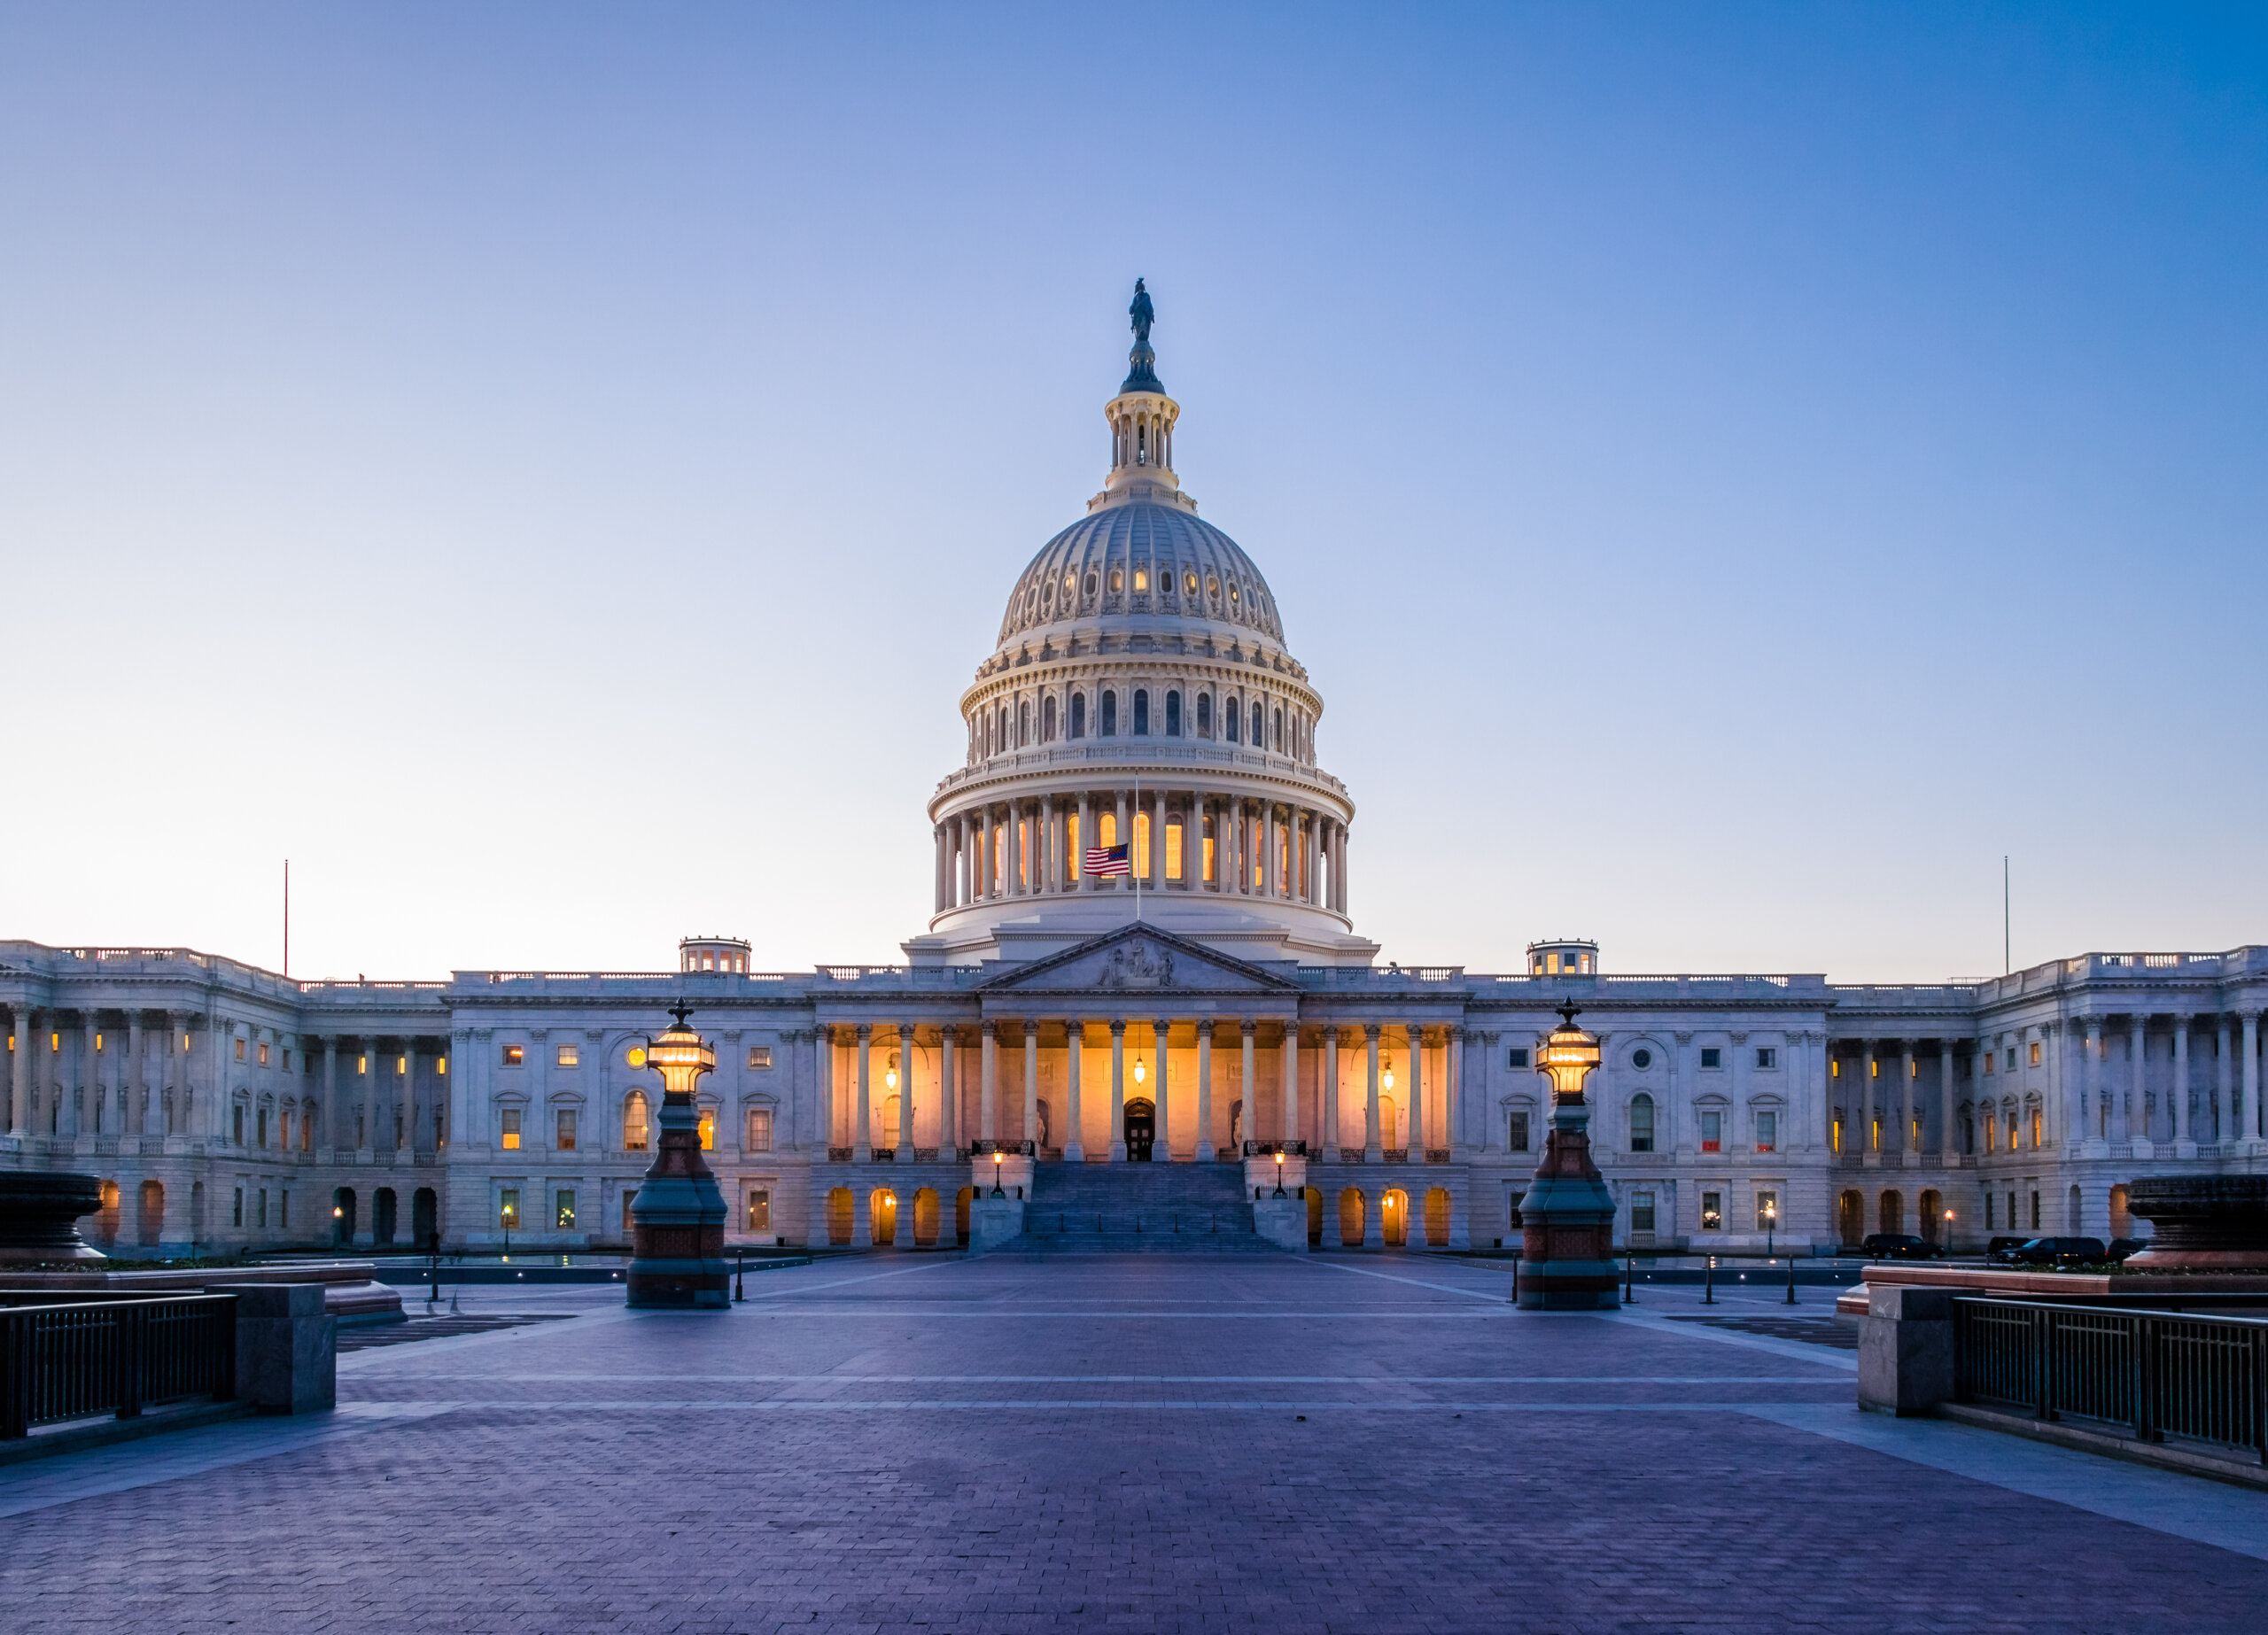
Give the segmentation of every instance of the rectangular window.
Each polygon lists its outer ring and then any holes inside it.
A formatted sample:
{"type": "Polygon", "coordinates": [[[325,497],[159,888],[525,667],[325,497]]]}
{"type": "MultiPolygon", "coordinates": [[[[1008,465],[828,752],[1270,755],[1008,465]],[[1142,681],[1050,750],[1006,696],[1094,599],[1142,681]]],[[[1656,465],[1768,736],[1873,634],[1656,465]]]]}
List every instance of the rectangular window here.
{"type": "Polygon", "coordinates": [[[2033,1109],[2031,1112],[2030,1118],[2031,1146],[2037,1151],[2042,1144],[2042,1114],[2039,1109],[2033,1109]]]}
{"type": "Polygon", "coordinates": [[[1756,1150],[1761,1152],[1774,1151],[1776,1148],[1776,1111],[1759,1111],[1755,1114],[1756,1128],[1756,1150]]]}
{"type": "Polygon", "coordinates": [[[501,1065],[507,1066],[521,1066],[524,1061],[524,1048],[517,1044],[507,1044],[501,1047],[501,1065]]]}
{"type": "Polygon", "coordinates": [[[1777,1225],[1776,1191],[1765,1190],[1756,1193],[1756,1204],[1755,1229],[1759,1231],[1775,1231],[1777,1225]]]}
{"type": "Polygon", "coordinates": [[[1510,1114],[1509,1147],[1511,1151],[1523,1152],[1530,1151],[1530,1113],[1524,1110],[1513,1110],[1510,1114]]]}
{"type": "Polygon", "coordinates": [[[1832,1151],[1839,1154],[1844,1149],[1844,1115],[1841,1108],[1834,1109],[1830,1127],[1830,1146],[1832,1151]]]}
{"type": "Polygon", "coordinates": [[[1722,1228],[1721,1207],[1721,1195],[1714,1191],[1705,1191],[1701,1194],[1700,1225],[1702,1230],[1713,1232],[1722,1228]]]}
{"type": "Polygon", "coordinates": [[[287,1074],[291,1071],[291,1050],[287,1047],[282,1053],[282,1071],[287,1074]]]}
{"type": "Polygon", "coordinates": [[[2037,1231],[2041,1228],[2040,1194],[2035,1189],[2029,1194],[2030,1205],[2030,1226],[2032,1230],[2037,1231]]]}
{"type": "Polygon", "coordinates": [[[1633,1192],[1632,1197],[1630,1228],[1631,1231],[1651,1233],[1656,1230],[1656,1194],[1651,1190],[1633,1192]]]}
{"type": "Polygon", "coordinates": [[[507,1151],[516,1151],[521,1147],[521,1110],[517,1108],[506,1108],[501,1111],[501,1147],[507,1151]]]}
{"type": "Polygon", "coordinates": [[[569,1068],[579,1066],[579,1048],[573,1044],[562,1044],[556,1047],[555,1057],[555,1065],[560,1067],[569,1068]]]}
{"type": "Polygon", "coordinates": [[[1131,865],[1134,871],[1146,879],[1150,874],[1150,815],[1137,811],[1132,819],[1133,843],[1131,856],[1131,865]]]}
{"type": "Polygon", "coordinates": [[[256,1226],[264,1228],[267,1225],[267,1213],[268,1192],[266,1188],[259,1189],[256,1200],[256,1226]]]}
{"type": "Polygon", "coordinates": [[[448,1070],[448,1058],[445,1055],[436,1058],[436,1070],[439,1076],[447,1076],[448,1070]]]}
{"type": "Polygon", "coordinates": [[[2016,1052],[2012,1046],[2006,1052],[2006,1067],[2008,1071],[2012,1073],[2016,1071],[2017,1065],[2016,1052]]]}
{"type": "Polygon", "coordinates": [[[239,1038],[234,1041],[234,1059],[240,1063],[245,1061],[246,1057],[245,1042],[243,1039],[239,1038]]]}
{"type": "Polygon", "coordinates": [[[746,1230],[752,1232],[770,1230],[770,1198],[768,1189],[758,1189],[749,1191],[747,1197],[746,1230]]]}
{"type": "Polygon", "coordinates": [[[1178,882],[1183,879],[1184,855],[1184,825],[1178,822],[1169,822],[1166,830],[1165,865],[1166,878],[1178,882]]]}
{"type": "Polygon", "coordinates": [[[1705,1069],[1717,1069],[1721,1067],[1721,1051],[1720,1048],[1709,1047],[1702,1049],[1700,1066],[1705,1069]]]}
{"type": "Polygon", "coordinates": [[[702,1151],[713,1151],[715,1143],[715,1124],[716,1115],[714,1108],[705,1108],[700,1111],[698,1121],[699,1143],[702,1151]]]}
{"type": "Polygon", "coordinates": [[[1721,1131],[1722,1115],[1720,1112],[1705,1111],[1699,1114],[1701,1151],[1710,1152],[1721,1151],[1721,1131]]]}
{"type": "Polygon", "coordinates": [[[1830,1078],[1839,1078],[1841,1063],[1839,1059],[1830,1059],[1830,1078]]]}
{"type": "Polygon", "coordinates": [[[369,1058],[366,1053],[357,1056],[355,1072],[359,1075],[367,1075],[369,1071],[369,1058]]]}
{"type": "Polygon", "coordinates": [[[233,1109],[233,1144],[240,1146],[245,1145],[245,1109],[240,1105],[233,1109]]]}
{"type": "Polygon", "coordinates": [[[770,1151],[773,1146],[773,1112],[769,1107],[750,1108],[747,1116],[747,1150],[752,1151],[770,1151]]]}
{"type": "Polygon", "coordinates": [[[2030,1065],[2036,1066],[2041,1064],[2041,1044],[2038,1042],[2032,1042],[2029,1048],[2029,1058],[2030,1065]]]}
{"type": "Polygon", "coordinates": [[[1514,1047],[1510,1050],[1508,1062],[1508,1065],[1512,1068],[1527,1068],[1530,1065],[1528,1049],[1525,1047],[1514,1047]]]}
{"type": "Polygon", "coordinates": [[[1986,1076],[1993,1076],[1995,1070],[1995,1052],[1986,1051],[1984,1055],[1984,1070],[1986,1076]]]}
{"type": "Polygon", "coordinates": [[[1992,1231],[1995,1225],[1995,1201],[1993,1196],[1988,1192],[1984,1196],[1984,1224],[1988,1232],[1992,1231]]]}
{"type": "Polygon", "coordinates": [[[556,1194],[555,1211],[555,1230],[572,1230],[576,1224],[575,1192],[570,1189],[563,1189],[556,1194]]]}
{"type": "Polygon", "coordinates": [[[270,1048],[268,1043],[262,1042],[258,1046],[257,1065],[263,1067],[269,1065],[270,1048]]]}
{"type": "Polygon", "coordinates": [[[507,1230],[517,1228],[520,1223],[519,1217],[520,1194],[518,1189],[502,1189],[500,1192],[500,1225],[507,1230]]]}
{"type": "Polygon", "coordinates": [[[1756,1055],[1756,1065],[1759,1069],[1768,1070],[1775,1068],[1776,1053],[1775,1048],[1758,1048],[1756,1055]]]}
{"type": "Polygon", "coordinates": [[[771,1047],[757,1046],[749,1049],[747,1065],[750,1070],[768,1071],[773,1065],[771,1047]]]}
{"type": "Polygon", "coordinates": [[[562,1151],[576,1151],[578,1131],[577,1125],[578,1114],[575,1109],[563,1108],[555,1110],[555,1147],[562,1151]]]}
{"type": "Polygon", "coordinates": [[[398,1076],[407,1077],[408,1073],[408,1057],[405,1054],[397,1057],[396,1073],[398,1076]]]}
{"type": "Polygon", "coordinates": [[[232,1225],[238,1228],[244,1225],[244,1188],[238,1187],[233,1189],[232,1225]]]}
{"type": "Polygon", "coordinates": [[[287,1229],[290,1225],[290,1193],[288,1189],[284,1189],[280,1195],[280,1225],[287,1229]]]}

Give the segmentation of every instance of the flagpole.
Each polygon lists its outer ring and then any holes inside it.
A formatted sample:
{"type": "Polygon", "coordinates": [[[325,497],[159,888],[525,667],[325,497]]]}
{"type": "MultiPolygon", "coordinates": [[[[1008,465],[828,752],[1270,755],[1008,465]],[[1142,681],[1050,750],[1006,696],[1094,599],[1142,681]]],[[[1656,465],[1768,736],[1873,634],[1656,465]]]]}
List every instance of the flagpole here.
{"type": "MultiPolygon", "coordinates": [[[[1134,877],[1135,920],[1138,924],[1141,918],[1141,872],[1132,867],[1136,849],[1132,844],[1133,830],[1139,821],[1141,804],[1139,780],[1138,771],[1134,785],[1134,801],[1128,837],[1130,863],[1130,871],[1134,877]]],[[[1153,844],[1156,843],[1157,837],[1153,835],[1153,844]]]]}

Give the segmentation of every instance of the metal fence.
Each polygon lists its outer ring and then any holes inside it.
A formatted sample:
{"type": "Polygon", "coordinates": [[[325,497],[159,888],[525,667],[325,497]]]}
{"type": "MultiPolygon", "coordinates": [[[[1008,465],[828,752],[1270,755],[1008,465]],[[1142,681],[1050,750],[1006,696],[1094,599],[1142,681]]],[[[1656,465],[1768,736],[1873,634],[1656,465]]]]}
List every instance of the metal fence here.
{"type": "Polygon", "coordinates": [[[2159,1441],[2170,1436],[2252,1452],[2268,1464],[2268,1320],[1963,1297],[1953,1301],[1958,1399],[2025,1410],[2043,1420],[2085,1419],[2122,1426],[2140,1439],[2159,1441]]]}
{"type": "Polygon", "coordinates": [[[138,1415],[146,1405],[204,1395],[224,1399],[236,1394],[237,1297],[232,1294],[196,1294],[157,1298],[29,1305],[0,1309],[0,1438],[22,1438],[35,1426],[108,1414],[123,1418],[138,1415]]]}

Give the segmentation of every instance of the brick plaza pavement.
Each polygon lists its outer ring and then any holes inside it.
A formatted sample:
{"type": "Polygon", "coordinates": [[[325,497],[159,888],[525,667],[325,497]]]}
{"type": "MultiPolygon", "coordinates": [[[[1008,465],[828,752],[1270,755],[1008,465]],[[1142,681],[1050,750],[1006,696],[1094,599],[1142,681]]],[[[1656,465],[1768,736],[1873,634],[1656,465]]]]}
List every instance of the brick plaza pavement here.
{"type": "MultiPolygon", "coordinates": [[[[578,1313],[573,1320],[361,1352],[342,1360],[339,1413],[317,1419],[243,1422],[0,1469],[0,1630],[235,1631],[1347,1631],[1366,1635],[1466,1631],[2256,1631],[2268,1627],[2268,1496],[1953,1426],[1858,1414],[1848,1352],[1685,1318],[1784,1319],[1776,1290],[1735,1291],[1705,1313],[1694,1288],[1654,1288],[1630,1313],[1549,1316],[1511,1310],[1497,1267],[1393,1256],[1026,1261],[874,1254],[751,1278],[750,1303],[724,1316],[627,1314],[612,1290],[468,1290],[470,1310],[578,1313]]],[[[1824,1290],[1796,1315],[1825,1321],[1824,1290]]]]}

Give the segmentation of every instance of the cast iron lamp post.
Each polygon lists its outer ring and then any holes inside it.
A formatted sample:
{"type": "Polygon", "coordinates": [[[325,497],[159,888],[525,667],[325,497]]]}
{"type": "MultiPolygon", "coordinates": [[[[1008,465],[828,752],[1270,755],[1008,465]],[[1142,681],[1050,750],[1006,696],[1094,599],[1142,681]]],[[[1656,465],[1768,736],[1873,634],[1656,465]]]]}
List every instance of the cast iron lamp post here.
{"type": "Polygon", "coordinates": [[[1765,1211],[1767,1226],[1767,1263],[1775,1255],[1774,1243],[1776,1226],[1776,1201],[1767,1201],[1765,1211]]]}
{"type": "Polygon", "coordinates": [[[1274,1155],[1276,1168],[1277,1182],[1273,1196],[1279,1197],[1287,1197],[1283,1183],[1285,1155],[1280,1147],[1274,1155]]]}
{"type": "Polygon", "coordinates": [[[1538,1071],[1550,1079],[1555,1102],[1534,1182],[1520,1201],[1526,1276],[1520,1279],[1517,1303],[1524,1309],[1564,1310],[1613,1309],[1618,1306],[1616,1274],[1611,1259],[1614,1202],[1588,1150],[1588,1128],[1590,1114],[1583,1095],[1584,1081],[1602,1060],[1598,1039],[1574,1026],[1579,1011],[1571,1000],[1559,1008],[1563,1019],[1539,1051],[1538,1071]]]}
{"type": "Polygon", "coordinates": [[[664,1088],[655,1159],[633,1201],[633,1249],[625,1280],[628,1306],[726,1310],[730,1305],[728,1273],[722,1256],[726,1205],[715,1178],[703,1157],[693,1089],[699,1076],[714,1070],[715,1052],[686,1022],[691,1010],[681,1003],[671,1010],[674,1025],[646,1044],[646,1064],[661,1073],[664,1088]]]}
{"type": "Polygon", "coordinates": [[[995,1165],[995,1184],[991,1196],[997,1197],[1006,1197],[1001,1182],[1002,1172],[1003,1154],[996,1145],[991,1155],[995,1165]]]}

